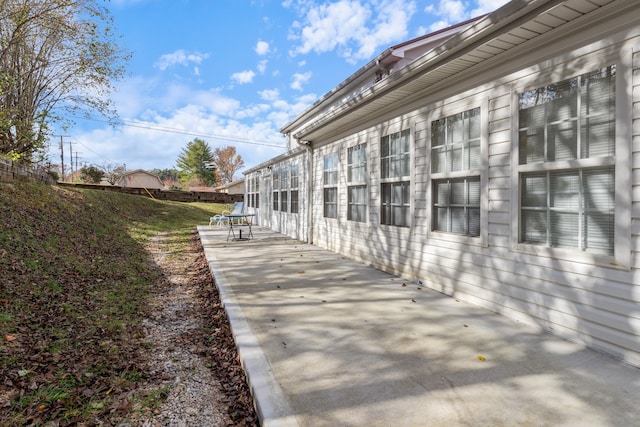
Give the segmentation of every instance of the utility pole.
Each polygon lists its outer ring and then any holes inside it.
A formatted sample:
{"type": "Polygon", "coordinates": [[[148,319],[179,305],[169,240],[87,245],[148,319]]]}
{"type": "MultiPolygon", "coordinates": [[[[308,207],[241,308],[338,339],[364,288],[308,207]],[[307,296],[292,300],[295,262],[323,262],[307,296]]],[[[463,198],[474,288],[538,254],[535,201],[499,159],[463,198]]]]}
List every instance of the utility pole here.
{"type": "MultiPolygon", "coordinates": [[[[60,139],[59,144],[59,148],[61,152],[60,156],[61,160],[61,181],[64,182],[65,180],[65,174],[64,151],[64,142],[63,138],[68,138],[71,136],[65,135],[53,135],[55,136],[59,136],[60,139]]],[[[71,169],[71,177],[73,177],[73,152],[71,151],[72,147],[71,143],[73,142],[69,141],[70,164],[69,168],[71,169]]]]}
{"type": "Polygon", "coordinates": [[[75,165],[76,171],[79,171],[78,166],[78,155],[82,153],[77,151],[76,150],[75,157],[75,165]]]}
{"type": "Polygon", "coordinates": [[[73,141],[69,140],[69,144],[70,160],[70,168],[71,170],[70,181],[73,182],[74,176],[73,177],[74,172],[73,167],[73,159],[72,142],[73,141]]]}
{"type": "Polygon", "coordinates": [[[60,142],[59,147],[61,151],[61,181],[64,182],[65,173],[64,162],[64,158],[63,141],[63,137],[64,136],[60,135],[60,142]]]}

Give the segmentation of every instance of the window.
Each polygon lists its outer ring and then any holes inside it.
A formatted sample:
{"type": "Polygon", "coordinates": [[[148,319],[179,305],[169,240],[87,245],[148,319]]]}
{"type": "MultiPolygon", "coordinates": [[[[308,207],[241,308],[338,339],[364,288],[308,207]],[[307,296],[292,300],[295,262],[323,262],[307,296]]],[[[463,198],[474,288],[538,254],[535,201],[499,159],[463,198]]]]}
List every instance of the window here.
{"type": "Polygon", "coordinates": [[[259,200],[260,188],[260,179],[257,175],[255,178],[255,185],[254,189],[255,189],[254,207],[256,208],[260,208],[259,200]]]}
{"type": "Polygon", "coordinates": [[[291,165],[290,182],[290,188],[291,204],[290,202],[291,213],[298,213],[299,209],[298,181],[299,181],[298,169],[298,165],[291,165]]]}
{"type": "Polygon", "coordinates": [[[348,186],[348,214],[347,219],[352,221],[361,222],[366,222],[367,191],[367,185],[359,185],[357,186],[348,186]]]}
{"type": "Polygon", "coordinates": [[[434,121],[431,125],[431,160],[432,196],[432,230],[475,237],[480,235],[481,189],[480,177],[481,153],[481,111],[479,107],[434,121]]]}
{"type": "Polygon", "coordinates": [[[252,176],[247,179],[247,186],[248,206],[251,207],[257,208],[259,207],[258,203],[259,199],[258,195],[259,189],[259,176],[252,176]]]}
{"type": "Polygon", "coordinates": [[[288,176],[288,169],[286,168],[281,169],[280,188],[280,192],[281,212],[288,212],[288,187],[289,183],[288,176]]]}
{"type": "Polygon", "coordinates": [[[272,190],[273,198],[273,210],[277,212],[280,208],[279,199],[279,194],[280,182],[279,184],[280,173],[277,169],[272,172],[273,188],[273,192],[272,190]]]}
{"type": "Polygon", "coordinates": [[[466,235],[471,236],[479,236],[480,232],[480,180],[478,176],[469,178],[434,180],[434,187],[433,196],[434,200],[433,219],[433,230],[466,235]]]}
{"type": "Polygon", "coordinates": [[[608,66],[598,70],[519,94],[518,160],[520,208],[519,213],[519,242],[556,248],[578,249],[585,252],[614,255],[616,179],[615,138],[616,116],[615,102],[616,66],[608,66]]]}
{"type": "Polygon", "coordinates": [[[247,196],[247,206],[249,207],[253,207],[253,198],[252,189],[253,181],[253,177],[249,177],[245,179],[245,188],[247,196]]]}
{"type": "Polygon", "coordinates": [[[331,218],[338,218],[338,193],[337,189],[338,179],[338,167],[339,161],[338,152],[324,155],[323,185],[324,184],[323,198],[324,208],[324,217],[331,218]]]}
{"type": "Polygon", "coordinates": [[[347,173],[348,189],[347,187],[348,198],[348,202],[347,219],[359,222],[366,222],[367,192],[367,167],[366,144],[360,144],[349,148],[348,149],[347,173]]]}
{"type": "Polygon", "coordinates": [[[411,197],[410,180],[405,179],[410,176],[410,132],[408,129],[382,137],[381,144],[381,224],[408,227],[410,223],[410,203],[411,197]]]}

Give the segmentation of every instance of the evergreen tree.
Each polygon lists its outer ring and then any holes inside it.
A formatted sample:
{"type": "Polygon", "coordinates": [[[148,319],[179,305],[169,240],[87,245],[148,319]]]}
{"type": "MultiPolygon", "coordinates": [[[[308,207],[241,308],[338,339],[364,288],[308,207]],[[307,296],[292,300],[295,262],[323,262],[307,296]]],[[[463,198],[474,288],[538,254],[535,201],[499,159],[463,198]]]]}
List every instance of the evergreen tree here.
{"type": "Polygon", "coordinates": [[[214,157],[210,146],[203,140],[197,138],[187,144],[183,149],[177,160],[176,165],[180,172],[180,180],[184,183],[194,178],[198,179],[207,186],[212,186],[216,181],[215,169],[212,165],[214,157]]]}

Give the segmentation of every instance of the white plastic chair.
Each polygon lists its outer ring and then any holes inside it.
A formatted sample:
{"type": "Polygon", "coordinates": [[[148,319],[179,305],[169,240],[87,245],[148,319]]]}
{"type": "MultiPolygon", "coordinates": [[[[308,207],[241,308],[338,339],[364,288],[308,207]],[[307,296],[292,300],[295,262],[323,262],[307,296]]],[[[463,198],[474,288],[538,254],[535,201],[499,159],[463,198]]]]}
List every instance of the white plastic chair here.
{"type": "Polygon", "coordinates": [[[217,214],[211,217],[210,216],[210,220],[209,224],[210,226],[214,224],[218,226],[221,226],[226,224],[228,225],[229,218],[227,218],[222,215],[217,214]]]}
{"type": "MultiPolygon", "coordinates": [[[[242,215],[244,210],[244,202],[235,202],[231,211],[227,210],[223,210],[221,215],[215,215],[210,218],[209,226],[215,224],[219,226],[224,225],[228,225],[232,219],[227,216],[228,215],[232,216],[235,215],[242,215]]],[[[240,223],[241,218],[237,218],[237,223],[240,223]]]]}
{"type": "MultiPolygon", "coordinates": [[[[234,202],[234,203],[233,207],[231,211],[225,210],[222,213],[223,221],[226,221],[228,225],[228,223],[233,220],[233,219],[227,216],[227,215],[231,216],[236,215],[242,215],[244,212],[244,202],[234,202]]],[[[236,218],[236,223],[240,223],[241,222],[241,218],[236,218]]]]}

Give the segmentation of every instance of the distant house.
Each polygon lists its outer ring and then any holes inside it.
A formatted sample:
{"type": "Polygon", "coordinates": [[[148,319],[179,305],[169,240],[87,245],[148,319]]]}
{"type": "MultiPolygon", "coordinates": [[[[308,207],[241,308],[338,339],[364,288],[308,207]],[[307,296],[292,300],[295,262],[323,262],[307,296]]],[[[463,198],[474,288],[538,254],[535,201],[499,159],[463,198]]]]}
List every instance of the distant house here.
{"type": "Polygon", "coordinates": [[[123,187],[143,188],[152,189],[162,189],[164,186],[162,182],[158,176],[152,173],[139,169],[127,172],[117,181],[116,185],[123,187]]]}
{"type": "Polygon", "coordinates": [[[215,191],[224,193],[233,194],[244,194],[245,189],[244,185],[245,179],[241,178],[230,183],[222,185],[215,187],[215,191]]]}
{"type": "Polygon", "coordinates": [[[475,303],[516,320],[532,324],[640,367],[640,0],[513,0],[489,15],[389,48],[281,128],[288,141],[289,152],[245,171],[247,211],[259,214],[259,224],[364,262],[468,302],[475,303]]]}

